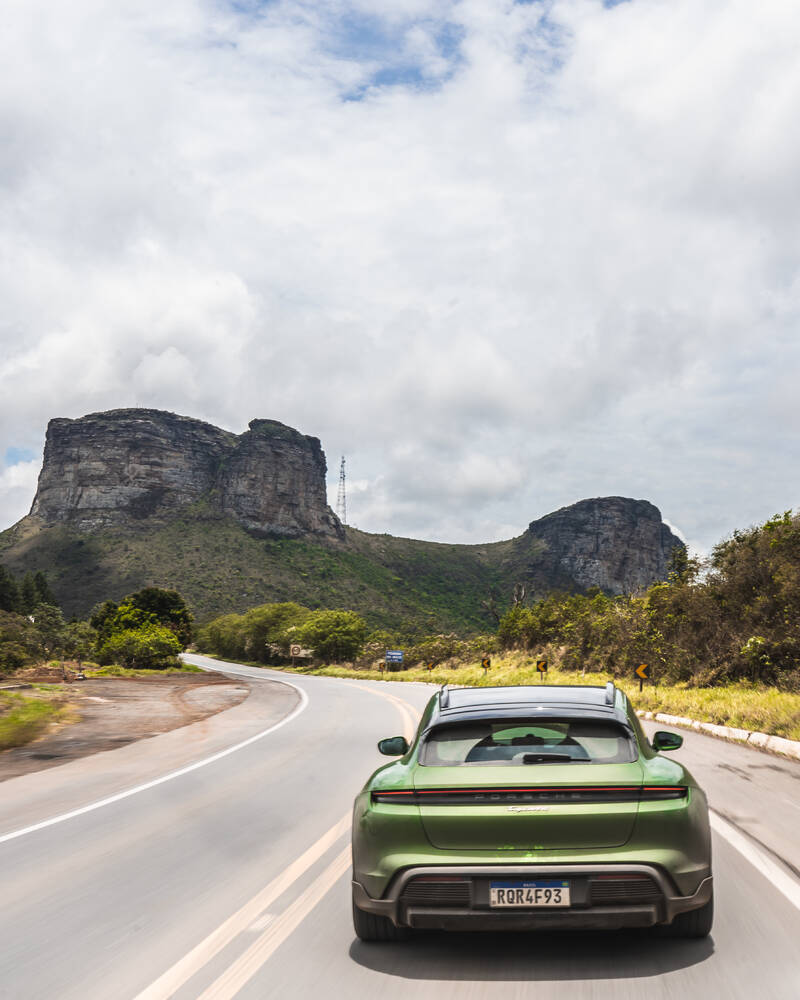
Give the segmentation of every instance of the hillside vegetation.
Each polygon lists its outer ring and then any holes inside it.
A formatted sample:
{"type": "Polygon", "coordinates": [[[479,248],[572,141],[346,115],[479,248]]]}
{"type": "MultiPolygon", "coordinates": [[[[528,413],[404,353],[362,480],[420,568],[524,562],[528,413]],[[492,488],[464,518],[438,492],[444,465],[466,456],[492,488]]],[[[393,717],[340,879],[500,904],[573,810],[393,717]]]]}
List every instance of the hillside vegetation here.
{"type": "MultiPolygon", "coordinates": [[[[719,543],[705,566],[676,550],[669,579],[636,596],[610,597],[599,592],[584,594],[554,594],[530,605],[518,600],[501,618],[496,633],[463,638],[450,634],[419,634],[410,629],[376,631],[367,637],[349,667],[333,665],[320,653],[308,670],[340,676],[386,677],[379,663],[388,648],[404,648],[405,668],[392,673],[393,679],[476,685],[540,683],[543,677],[534,669],[537,658],[548,660],[547,680],[564,683],[602,683],[611,677],[630,690],[638,688],[633,673],[638,664],[649,664],[652,683],[634,697],[640,707],[688,715],[695,718],[800,738],[800,517],[787,512],[719,543]],[[479,661],[489,654],[492,658],[490,669],[482,669],[479,661]]],[[[278,642],[277,631],[268,640],[253,628],[255,621],[270,616],[265,607],[244,616],[228,616],[200,631],[200,647],[218,655],[281,663],[281,649],[273,645],[270,659],[269,641],[278,642]]]]}
{"type": "Polygon", "coordinates": [[[609,598],[602,594],[565,596],[553,595],[531,607],[515,606],[502,618],[497,637],[502,648],[540,651],[546,647],[559,649],[559,659],[567,669],[605,670],[614,676],[630,676],[638,663],[648,663],[655,678],[672,682],[681,681],[698,685],[747,680],[800,691],[800,518],[787,511],[758,527],[739,532],[716,546],[706,566],[677,551],[669,581],[655,584],[639,597],[609,598]]]}
{"type": "Polygon", "coordinates": [[[293,601],[312,609],[337,608],[358,610],[372,627],[402,628],[413,622],[423,630],[480,631],[497,624],[483,603],[509,573],[510,541],[476,546],[441,544],[360,532],[348,527],[346,543],[305,539],[265,539],[253,535],[231,520],[207,515],[200,504],[195,510],[169,521],[149,521],[142,528],[102,529],[89,535],[59,524],[41,529],[25,523],[0,535],[0,561],[18,573],[33,569],[45,572],[68,615],[86,615],[94,605],[110,596],[116,599],[146,586],[178,588],[200,622],[226,612],[241,612],[260,603],[293,601]]]}

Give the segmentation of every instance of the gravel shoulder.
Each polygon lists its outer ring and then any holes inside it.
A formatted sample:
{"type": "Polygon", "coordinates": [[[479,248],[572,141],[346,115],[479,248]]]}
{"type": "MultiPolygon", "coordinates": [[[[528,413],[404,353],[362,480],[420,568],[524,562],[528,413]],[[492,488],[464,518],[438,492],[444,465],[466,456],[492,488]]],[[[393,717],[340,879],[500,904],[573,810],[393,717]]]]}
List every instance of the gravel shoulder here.
{"type": "Polygon", "coordinates": [[[0,782],[19,776],[54,767],[100,752],[110,750],[198,722],[241,703],[251,693],[247,682],[212,674],[176,674],[143,678],[97,678],[64,686],[64,695],[72,710],[71,714],[77,721],[57,726],[31,743],[0,752],[0,782]]]}

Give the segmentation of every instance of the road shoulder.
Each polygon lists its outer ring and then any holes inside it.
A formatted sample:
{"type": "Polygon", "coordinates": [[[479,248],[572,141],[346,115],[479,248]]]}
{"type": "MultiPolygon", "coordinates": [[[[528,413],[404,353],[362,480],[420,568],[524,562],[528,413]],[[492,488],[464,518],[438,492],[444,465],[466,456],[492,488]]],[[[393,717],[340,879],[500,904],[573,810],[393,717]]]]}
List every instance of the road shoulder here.
{"type": "Polygon", "coordinates": [[[0,804],[0,836],[44,821],[56,815],[85,807],[95,802],[156,779],[225,750],[277,724],[298,706],[300,696],[294,687],[265,677],[251,682],[249,696],[239,704],[189,725],[149,738],[145,738],[116,749],[97,753],[45,770],[12,778],[2,783],[2,800],[0,804]]]}

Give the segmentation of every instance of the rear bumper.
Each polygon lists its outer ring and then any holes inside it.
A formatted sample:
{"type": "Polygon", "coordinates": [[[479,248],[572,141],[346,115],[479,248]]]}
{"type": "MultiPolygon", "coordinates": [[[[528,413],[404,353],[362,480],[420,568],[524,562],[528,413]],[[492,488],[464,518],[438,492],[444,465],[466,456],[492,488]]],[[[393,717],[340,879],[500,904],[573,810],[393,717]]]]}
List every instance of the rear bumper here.
{"type": "Polygon", "coordinates": [[[359,909],[389,918],[396,926],[423,929],[461,930],[592,929],[616,929],[668,924],[680,913],[702,907],[712,898],[713,881],[711,874],[702,880],[696,892],[687,896],[678,895],[666,875],[658,867],[646,865],[538,865],[534,866],[446,866],[411,868],[400,873],[393,881],[383,899],[373,899],[359,882],[353,881],[353,901],[359,909]],[[585,900],[567,909],[491,909],[478,893],[471,893],[472,900],[469,906],[421,905],[404,901],[404,891],[412,879],[419,877],[464,876],[477,885],[488,878],[534,878],[560,877],[574,879],[584,879],[599,875],[616,875],[622,872],[649,876],[658,888],[658,898],[647,902],[615,903],[597,905],[585,900]]]}

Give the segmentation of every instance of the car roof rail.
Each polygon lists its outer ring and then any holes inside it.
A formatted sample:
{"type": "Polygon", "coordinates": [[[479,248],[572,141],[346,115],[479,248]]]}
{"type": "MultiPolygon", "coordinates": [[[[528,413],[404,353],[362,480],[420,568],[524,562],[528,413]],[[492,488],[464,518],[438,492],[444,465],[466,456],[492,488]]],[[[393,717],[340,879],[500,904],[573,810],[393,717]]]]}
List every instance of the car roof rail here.
{"type": "Polygon", "coordinates": [[[440,710],[449,708],[449,698],[450,692],[446,683],[441,686],[439,704],[440,710]]]}
{"type": "Polygon", "coordinates": [[[613,706],[615,702],[616,694],[616,689],[613,680],[606,683],[605,696],[605,700],[606,704],[613,706]]]}

